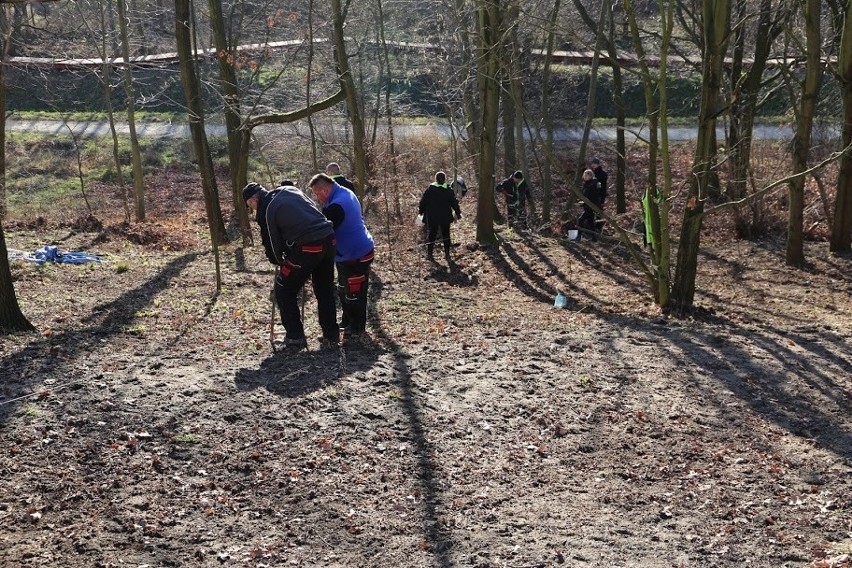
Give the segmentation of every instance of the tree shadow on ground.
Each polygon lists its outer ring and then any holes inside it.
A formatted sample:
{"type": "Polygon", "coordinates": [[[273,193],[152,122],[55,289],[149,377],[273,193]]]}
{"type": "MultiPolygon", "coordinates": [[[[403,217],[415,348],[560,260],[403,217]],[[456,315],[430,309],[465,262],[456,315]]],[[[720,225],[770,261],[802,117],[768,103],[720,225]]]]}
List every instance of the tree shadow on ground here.
{"type": "Polygon", "coordinates": [[[547,280],[534,270],[518,252],[510,242],[503,240],[498,247],[488,247],[483,249],[483,253],[487,257],[494,267],[507,281],[512,283],[522,293],[536,300],[546,303],[552,302],[557,291],[547,280]]]}
{"type": "Polygon", "coordinates": [[[345,376],[372,368],[382,353],[392,353],[394,381],[399,390],[401,409],[407,421],[412,445],[415,449],[418,467],[417,476],[422,485],[422,492],[424,537],[435,557],[435,564],[442,568],[448,568],[452,565],[451,558],[452,542],[449,531],[440,528],[448,524],[440,521],[439,511],[442,505],[441,491],[434,474],[437,466],[432,458],[435,451],[428,439],[420,405],[411,379],[412,373],[404,347],[393,339],[391,333],[383,325],[375,306],[382,300],[385,284],[375,271],[371,276],[370,293],[369,330],[374,338],[370,344],[349,348],[344,345],[340,351],[302,351],[289,356],[285,353],[271,355],[264,360],[258,369],[239,369],[234,380],[239,391],[262,387],[277,396],[297,398],[334,384],[345,376]]]}
{"type": "MultiPolygon", "coordinates": [[[[721,393],[731,393],[756,414],[789,433],[813,440],[852,464],[852,432],[838,421],[838,417],[848,417],[852,411],[852,385],[845,379],[852,375],[852,352],[845,338],[839,334],[817,334],[786,332],[773,336],[768,332],[757,332],[716,316],[702,318],[704,326],[685,325],[676,320],[662,320],[651,326],[644,320],[600,311],[592,307],[591,312],[622,330],[618,338],[644,336],[648,343],[655,345],[690,378],[684,385],[687,390],[694,390],[724,417],[734,412],[728,400],[717,397],[721,393]],[[791,375],[804,381],[808,388],[804,393],[791,390],[791,375]]],[[[606,348],[619,352],[611,337],[606,348]]]]}
{"type": "Polygon", "coordinates": [[[441,522],[439,511],[443,502],[439,485],[434,473],[437,466],[432,457],[436,450],[429,441],[424,424],[423,413],[412,382],[412,370],[403,346],[394,340],[389,330],[383,327],[374,307],[382,295],[383,286],[377,278],[379,284],[372,302],[371,317],[375,338],[387,351],[395,354],[393,366],[396,383],[401,392],[400,402],[402,411],[407,419],[413,446],[415,449],[419,471],[417,476],[422,485],[423,521],[426,542],[430,545],[429,550],[434,554],[436,567],[445,568],[452,566],[451,555],[453,544],[450,532],[441,527],[449,526],[447,522],[441,522]]]}
{"type": "Polygon", "coordinates": [[[31,342],[25,348],[0,362],[0,376],[9,377],[1,384],[4,391],[11,394],[6,401],[0,402],[0,425],[4,424],[15,408],[15,400],[21,401],[31,394],[32,385],[49,377],[60,376],[62,381],[52,388],[55,392],[87,378],[91,371],[83,359],[93,357],[99,349],[109,348],[106,338],[123,332],[136,319],[138,311],[151,304],[155,296],[166,288],[198,257],[198,253],[188,253],[172,260],[155,276],[137,287],[122,294],[114,300],[95,306],[89,315],[81,319],[81,323],[89,326],[60,335],[50,335],[31,342]],[[61,353],[61,357],[54,354],[61,353]]]}

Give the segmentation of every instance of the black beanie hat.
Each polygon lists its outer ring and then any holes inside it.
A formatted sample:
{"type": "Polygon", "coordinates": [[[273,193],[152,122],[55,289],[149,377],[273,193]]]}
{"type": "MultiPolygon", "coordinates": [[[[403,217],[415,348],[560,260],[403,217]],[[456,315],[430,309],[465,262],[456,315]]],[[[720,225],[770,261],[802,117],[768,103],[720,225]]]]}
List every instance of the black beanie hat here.
{"type": "Polygon", "coordinates": [[[253,182],[249,182],[243,189],[243,199],[245,203],[252,197],[259,192],[264,189],[260,184],[253,182]]]}

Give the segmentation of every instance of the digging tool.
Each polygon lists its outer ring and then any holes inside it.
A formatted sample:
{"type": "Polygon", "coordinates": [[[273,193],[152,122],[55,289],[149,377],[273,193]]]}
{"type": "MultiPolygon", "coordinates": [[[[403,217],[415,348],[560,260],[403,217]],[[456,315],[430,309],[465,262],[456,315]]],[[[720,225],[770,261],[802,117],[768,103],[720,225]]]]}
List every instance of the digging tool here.
{"type": "Polygon", "coordinates": [[[277,308],[274,290],[274,282],[273,284],[273,288],[270,293],[271,305],[272,305],[269,332],[269,338],[271,346],[273,353],[277,352],[275,341],[276,339],[275,329],[276,309],[277,308]]]}

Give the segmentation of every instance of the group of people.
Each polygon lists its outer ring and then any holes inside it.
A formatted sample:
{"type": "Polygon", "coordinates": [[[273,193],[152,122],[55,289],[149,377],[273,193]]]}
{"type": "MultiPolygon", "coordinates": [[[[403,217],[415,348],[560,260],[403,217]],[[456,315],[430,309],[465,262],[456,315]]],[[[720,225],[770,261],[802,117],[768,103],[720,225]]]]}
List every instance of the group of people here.
{"type": "MultiPolygon", "coordinates": [[[[448,185],[446,175],[442,170],[435,174],[435,180],[427,188],[420,199],[418,211],[425,225],[427,258],[434,262],[434,247],[439,241],[443,244],[444,255],[448,263],[452,262],[450,253],[451,245],[450,227],[452,222],[461,218],[461,212],[456,191],[448,185]]],[[[518,170],[497,184],[496,192],[505,198],[508,224],[514,229],[528,229],[527,205],[531,198],[531,189],[522,171],[518,170]]],[[[599,209],[603,208],[607,195],[608,175],[599,157],[593,157],[583,175],[582,195],[599,209]]],[[[579,239],[584,234],[596,241],[602,229],[602,223],[596,210],[589,204],[582,202],[582,213],[577,221],[579,239]]]]}
{"type": "Polygon", "coordinates": [[[260,228],[262,242],[267,259],[278,267],[274,287],[274,295],[285,331],[284,347],[295,351],[308,347],[298,302],[298,296],[307,279],[311,278],[322,335],[319,341],[322,348],[340,345],[341,331],[346,342],[364,335],[367,321],[367,298],[371,266],[374,256],[374,240],[364,221],[360,203],[353,190],[354,185],[342,175],[338,163],[331,162],[324,173],[315,174],[308,183],[316,198],[316,203],[290,181],[282,182],[276,189],[268,190],[258,183],[248,183],[243,190],[243,198],[260,228]],[[335,266],[337,273],[337,293],[342,309],[342,318],[338,325],[335,292],[335,266]]]}
{"type": "MultiPolygon", "coordinates": [[[[308,183],[316,202],[290,181],[284,181],[276,189],[268,190],[258,183],[248,183],[243,190],[243,197],[260,228],[263,247],[268,260],[278,267],[274,288],[274,295],[286,333],[284,347],[302,350],[308,346],[297,297],[307,280],[311,278],[322,333],[321,346],[337,346],[341,339],[341,330],[347,339],[361,336],[366,331],[368,293],[371,265],[374,258],[374,240],[364,221],[360,202],[354,191],[354,184],[343,175],[338,164],[333,162],[328,164],[325,172],[314,175],[308,183]],[[342,307],[341,322],[337,321],[337,299],[342,307]],[[337,298],[335,294],[335,267],[337,275],[337,298]]],[[[422,195],[418,209],[426,228],[426,249],[428,258],[434,262],[434,246],[440,241],[446,261],[451,264],[451,224],[461,219],[462,214],[455,188],[448,185],[446,174],[440,170],[422,195]]],[[[505,197],[509,225],[517,228],[527,228],[527,204],[532,195],[522,172],[517,171],[499,183],[496,191],[505,197]]],[[[603,207],[607,194],[608,175],[596,156],[583,174],[582,195],[599,208],[603,207]]],[[[580,231],[597,240],[601,224],[594,209],[583,202],[583,212],[578,221],[580,231]]]]}

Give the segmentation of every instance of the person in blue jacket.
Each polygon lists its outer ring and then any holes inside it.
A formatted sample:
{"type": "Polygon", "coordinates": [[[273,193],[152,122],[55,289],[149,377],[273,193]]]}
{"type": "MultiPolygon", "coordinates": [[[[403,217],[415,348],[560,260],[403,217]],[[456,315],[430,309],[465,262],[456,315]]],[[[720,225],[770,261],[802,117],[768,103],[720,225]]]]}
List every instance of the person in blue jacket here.
{"type": "Polygon", "coordinates": [[[334,288],[334,262],[335,240],[333,225],[309,198],[299,189],[293,186],[282,186],[270,191],[254,181],[243,188],[243,198],[248,208],[256,213],[256,221],[260,228],[262,243],[268,260],[279,267],[274,286],[274,294],[286,335],[284,346],[288,348],[300,349],[308,347],[298,303],[298,294],[309,277],[312,281],[313,290],[318,306],[318,317],[323,336],[322,343],[328,347],[338,344],[340,336],[336,315],[334,288]]]}
{"type": "Polygon", "coordinates": [[[342,309],[342,318],[341,325],[344,329],[344,340],[349,340],[364,333],[366,329],[368,292],[371,265],[374,257],[374,240],[364,221],[360,202],[354,192],[338,184],[325,173],[315,174],[308,184],[322,207],[323,212],[333,225],[336,239],[336,248],[335,261],[337,268],[338,293],[342,309]]]}

